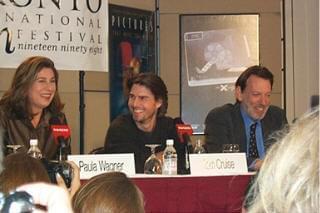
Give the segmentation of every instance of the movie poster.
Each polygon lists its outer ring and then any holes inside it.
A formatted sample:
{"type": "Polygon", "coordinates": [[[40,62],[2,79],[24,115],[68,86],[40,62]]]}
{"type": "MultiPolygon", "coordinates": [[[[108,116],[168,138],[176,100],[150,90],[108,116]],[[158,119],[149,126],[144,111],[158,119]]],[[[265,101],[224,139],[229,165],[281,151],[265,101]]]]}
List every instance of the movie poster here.
{"type": "Polygon", "coordinates": [[[154,12],[109,4],[109,9],[109,48],[109,62],[110,84],[110,117],[111,121],[119,115],[128,112],[127,103],[127,98],[125,94],[125,83],[127,76],[141,72],[155,72],[155,31],[154,12]]]}
{"type": "Polygon", "coordinates": [[[202,134],[205,128],[204,123],[207,115],[211,109],[229,103],[235,103],[234,92],[234,84],[239,75],[249,66],[259,64],[259,15],[255,14],[221,14],[217,15],[180,15],[180,24],[181,72],[181,116],[184,122],[191,124],[195,134],[202,134]]]}

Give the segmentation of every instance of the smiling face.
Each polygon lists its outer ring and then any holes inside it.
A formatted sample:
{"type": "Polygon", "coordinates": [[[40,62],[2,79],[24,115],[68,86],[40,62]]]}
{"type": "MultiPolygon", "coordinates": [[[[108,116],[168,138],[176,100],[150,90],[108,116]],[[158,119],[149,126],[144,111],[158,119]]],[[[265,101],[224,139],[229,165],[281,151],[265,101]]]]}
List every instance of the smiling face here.
{"type": "Polygon", "coordinates": [[[54,73],[54,71],[50,68],[43,67],[38,73],[36,77],[36,79],[32,84],[28,91],[28,101],[30,105],[31,113],[36,114],[41,113],[44,108],[48,107],[51,102],[52,101],[56,91],[56,81],[54,73]]]}
{"type": "Polygon", "coordinates": [[[150,90],[146,87],[138,84],[134,84],[131,88],[129,96],[128,105],[130,111],[132,115],[134,120],[139,128],[143,130],[151,131],[154,126],[155,126],[157,114],[158,110],[162,103],[162,101],[160,100],[156,100],[154,96],[150,90]],[[149,127],[146,130],[145,127],[149,127]]]}
{"type": "Polygon", "coordinates": [[[245,89],[242,92],[240,86],[237,86],[235,92],[237,100],[240,101],[242,107],[253,120],[258,120],[262,119],[265,115],[270,105],[270,97],[272,88],[269,80],[262,78],[259,77],[255,75],[251,75],[247,80],[245,89]]]}

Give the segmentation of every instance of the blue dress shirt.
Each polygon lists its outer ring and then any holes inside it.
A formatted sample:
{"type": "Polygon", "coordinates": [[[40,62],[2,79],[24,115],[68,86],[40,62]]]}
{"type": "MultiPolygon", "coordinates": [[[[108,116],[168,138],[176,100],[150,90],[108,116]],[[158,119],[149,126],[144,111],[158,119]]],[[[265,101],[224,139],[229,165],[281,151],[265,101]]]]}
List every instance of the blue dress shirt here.
{"type": "MultiPolygon", "coordinates": [[[[249,149],[250,131],[250,126],[254,123],[256,122],[257,123],[256,130],[256,140],[259,157],[261,159],[263,159],[265,155],[265,151],[263,137],[262,131],[261,122],[260,120],[253,120],[242,108],[241,106],[240,108],[241,114],[244,121],[246,133],[246,135],[247,141],[246,139],[247,144],[247,148],[246,153],[248,157],[249,149]]],[[[255,161],[251,162],[248,162],[250,166],[248,167],[250,168],[255,161]]]]}

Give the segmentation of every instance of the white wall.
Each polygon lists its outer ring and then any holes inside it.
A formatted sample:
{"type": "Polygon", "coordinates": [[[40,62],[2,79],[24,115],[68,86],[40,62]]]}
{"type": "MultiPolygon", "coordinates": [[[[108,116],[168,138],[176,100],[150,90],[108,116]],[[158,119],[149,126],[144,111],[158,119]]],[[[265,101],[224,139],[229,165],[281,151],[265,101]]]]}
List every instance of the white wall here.
{"type": "Polygon", "coordinates": [[[310,109],[310,96],[315,94],[319,95],[319,0],[307,0],[303,1],[299,0],[285,0],[285,37],[286,49],[285,47],[286,55],[286,102],[287,116],[289,121],[298,117],[310,109]]]}

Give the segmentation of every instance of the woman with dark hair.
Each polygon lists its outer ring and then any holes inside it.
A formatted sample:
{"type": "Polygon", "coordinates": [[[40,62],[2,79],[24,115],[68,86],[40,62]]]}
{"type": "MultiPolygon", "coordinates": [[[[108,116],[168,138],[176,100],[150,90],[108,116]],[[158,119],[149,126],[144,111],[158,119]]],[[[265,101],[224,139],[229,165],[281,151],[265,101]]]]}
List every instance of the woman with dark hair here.
{"type": "Polygon", "coordinates": [[[38,139],[38,145],[44,156],[49,159],[56,159],[58,145],[54,143],[54,139],[51,133],[50,126],[50,122],[54,117],[56,124],[58,119],[61,124],[66,124],[66,119],[62,110],[64,106],[61,102],[58,91],[58,73],[52,61],[48,58],[40,56],[36,56],[28,58],[19,65],[15,73],[10,87],[8,91],[6,91],[0,101],[0,124],[3,128],[4,150],[7,145],[21,145],[21,151],[27,151],[29,147],[29,139],[38,139]]]}

